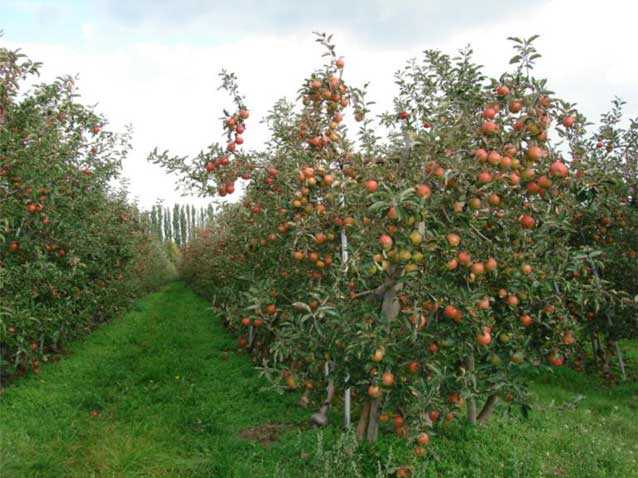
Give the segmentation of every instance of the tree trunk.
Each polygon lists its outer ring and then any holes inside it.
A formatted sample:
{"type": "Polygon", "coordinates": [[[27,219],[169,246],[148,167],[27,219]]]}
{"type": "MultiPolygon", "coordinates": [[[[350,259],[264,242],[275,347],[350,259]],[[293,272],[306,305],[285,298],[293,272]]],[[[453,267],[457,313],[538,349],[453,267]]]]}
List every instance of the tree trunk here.
{"type": "MultiPolygon", "coordinates": [[[[468,420],[472,425],[476,425],[477,421],[477,409],[475,396],[471,395],[467,401],[467,416],[468,420]]],[[[473,390],[476,388],[476,380],[474,376],[475,366],[474,357],[472,353],[468,358],[468,372],[472,374],[471,381],[473,390]]],[[[474,390],[471,391],[474,392],[474,390]]]]}
{"type": "Polygon", "coordinates": [[[488,398],[480,412],[477,418],[478,423],[482,424],[487,422],[492,414],[496,406],[499,397],[495,394],[491,394],[488,398]]]}
{"type": "MultiPolygon", "coordinates": [[[[618,360],[619,367],[621,372],[622,379],[626,381],[626,375],[625,366],[621,350],[616,340],[610,341],[613,345],[614,351],[618,360]]],[[[613,325],[610,315],[607,316],[607,320],[611,333],[613,325]]]]}
{"type": "Polygon", "coordinates": [[[614,346],[618,361],[622,379],[626,381],[626,375],[625,366],[623,358],[622,352],[617,341],[614,341],[614,346]]]}
{"type": "MultiPolygon", "coordinates": [[[[400,311],[400,305],[397,293],[402,287],[402,284],[397,284],[397,268],[393,265],[388,272],[388,276],[381,285],[374,290],[374,296],[378,298],[382,299],[382,312],[389,321],[396,320],[400,311]]],[[[367,401],[363,408],[357,427],[356,433],[359,440],[363,440],[364,434],[370,444],[378,439],[378,431],[379,427],[378,418],[381,401],[378,397],[371,402],[367,401]]]]}
{"type": "Polygon", "coordinates": [[[327,392],[327,397],[321,406],[318,412],[312,415],[310,419],[311,423],[322,428],[328,424],[328,418],[327,413],[331,405],[334,395],[334,384],[332,379],[328,381],[327,392]]]}
{"type": "Polygon", "coordinates": [[[380,403],[380,399],[377,398],[372,401],[370,408],[368,423],[367,432],[367,438],[368,442],[372,443],[376,441],[378,437],[378,427],[379,429],[378,420],[378,416],[380,403]]]}
{"type": "Polygon", "coordinates": [[[365,405],[363,406],[356,430],[356,435],[359,441],[363,440],[365,436],[367,428],[371,405],[369,401],[366,401],[365,405]]]}
{"type": "Polygon", "coordinates": [[[598,352],[595,339],[594,332],[592,331],[590,335],[590,338],[592,350],[592,357],[594,361],[594,365],[597,369],[598,365],[598,352]]]}
{"type": "Polygon", "coordinates": [[[396,284],[396,282],[393,278],[392,282],[386,287],[383,296],[382,311],[388,320],[392,321],[397,317],[400,311],[400,304],[397,296],[397,292],[402,288],[402,284],[396,284]]]}
{"type": "Polygon", "coordinates": [[[602,362],[602,369],[605,374],[609,373],[610,368],[608,354],[607,350],[603,346],[598,335],[594,338],[596,339],[597,349],[599,357],[602,362]]]}

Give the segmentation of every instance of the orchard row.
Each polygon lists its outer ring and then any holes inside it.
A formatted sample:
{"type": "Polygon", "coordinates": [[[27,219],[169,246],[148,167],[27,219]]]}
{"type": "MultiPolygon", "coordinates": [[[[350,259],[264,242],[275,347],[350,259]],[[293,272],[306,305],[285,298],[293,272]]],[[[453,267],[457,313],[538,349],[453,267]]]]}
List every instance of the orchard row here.
{"type": "Polygon", "coordinates": [[[125,192],[111,186],[119,176],[122,159],[129,150],[129,134],[117,135],[107,130],[105,119],[77,102],[77,92],[73,78],[67,77],[26,90],[21,89],[22,84],[33,79],[40,67],[19,53],[0,48],[0,378],[31,370],[38,372],[42,363],[60,354],[69,340],[116,316],[134,296],[156,287],[175,274],[175,267],[168,259],[160,244],[151,240],[134,206],[128,202],[125,192]]]}
{"type": "Polygon", "coordinates": [[[489,80],[467,50],[454,57],[428,50],[421,62],[411,62],[395,76],[399,91],[392,112],[381,115],[379,125],[371,117],[365,89],[346,84],[344,59],[338,58],[328,36],[317,39],[327,49],[329,61],[310,75],[299,88],[299,106],[280,100],[266,119],[272,135],[263,151],[249,152],[241,149],[250,116],[233,74],[222,73],[223,85],[235,100],[235,111],[222,119],[228,142],[190,159],[155,153],[151,157],[205,195],[231,195],[238,180],[245,182],[242,204],[227,204],[211,226],[185,247],[183,274],[196,290],[214,300],[239,341],[274,384],[299,393],[302,406],[319,406],[311,421],[325,426],[329,406],[343,397],[347,425],[356,412],[358,436],[374,441],[383,427],[415,442],[415,454],[422,457],[438,428],[464,414],[471,423],[487,421],[498,401],[526,405],[525,379],[530,369],[548,370],[568,364],[582,368],[590,350],[611,378],[611,358],[619,355],[617,340],[636,336],[637,250],[636,166],[638,124],[622,127],[619,101],[593,134],[574,105],[553,95],[545,81],[531,76],[537,53],[531,40],[515,39],[511,71],[489,80]],[[355,139],[346,125],[357,127],[355,139]]]}

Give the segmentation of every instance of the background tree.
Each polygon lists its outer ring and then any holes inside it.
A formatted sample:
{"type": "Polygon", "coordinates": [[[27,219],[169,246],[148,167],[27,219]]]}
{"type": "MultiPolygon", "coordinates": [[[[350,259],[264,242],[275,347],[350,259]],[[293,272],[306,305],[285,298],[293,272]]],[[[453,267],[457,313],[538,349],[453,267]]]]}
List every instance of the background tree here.
{"type": "Polygon", "coordinates": [[[182,245],[182,238],[180,226],[180,207],[177,203],[173,206],[172,217],[173,232],[172,234],[174,242],[176,243],[178,247],[182,245]]]}

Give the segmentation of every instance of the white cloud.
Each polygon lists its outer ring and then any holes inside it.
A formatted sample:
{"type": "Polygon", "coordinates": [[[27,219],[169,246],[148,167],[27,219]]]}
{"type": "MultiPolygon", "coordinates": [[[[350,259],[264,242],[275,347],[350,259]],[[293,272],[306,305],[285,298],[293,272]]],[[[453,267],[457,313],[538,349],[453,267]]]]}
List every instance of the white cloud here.
{"type": "MultiPolygon", "coordinates": [[[[134,127],[134,149],[125,165],[125,173],[130,179],[130,190],[147,207],[160,197],[171,203],[181,199],[173,190],[174,180],[146,161],[147,153],[156,146],[178,154],[194,154],[210,143],[222,140],[219,118],[222,108],[231,104],[219,90],[217,74],[222,66],[237,73],[252,114],[245,136],[247,147],[258,146],[266,137],[265,128],[258,123],[276,99],[285,96],[293,98],[302,79],[321,62],[320,51],[309,31],[278,36],[261,34],[214,46],[199,46],[187,44],[136,43],[121,49],[93,51],[88,49],[50,44],[23,44],[19,46],[33,58],[44,62],[44,79],[65,73],[80,73],[80,88],[86,103],[98,103],[98,109],[106,115],[117,129],[130,122],[134,127]]],[[[469,43],[473,45],[478,62],[484,64],[487,74],[495,76],[505,68],[511,55],[510,45],[505,40],[506,36],[541,34],[538,46],[544,57],[539,61],[538,73],[549,78],[550,87],[568,100],[577,101],[587,115],[596,120],[615,93],[629,99],[628,113],[638,116],[638,63],[631,61],[633,22],[638,16],[638,6],[633,2],[614,3],[554,1],[540,7],[522,18],[512,17],[489,26],[443,37],[436,43],[420,45],[411,49],[383,48],[360,43],[347,31],[335,32],[338,50],[346,59],[346,79],[355,85],[371,79],[371,99],[378,101],[377,112],[389,108],[394,91],[393,74],[408,58],[419,55],[425,48],[440,48],[453,52],[469,43]]],[[[83,34],[90,39],[99,34],[90,22],[82,26],[83,34]]]]}

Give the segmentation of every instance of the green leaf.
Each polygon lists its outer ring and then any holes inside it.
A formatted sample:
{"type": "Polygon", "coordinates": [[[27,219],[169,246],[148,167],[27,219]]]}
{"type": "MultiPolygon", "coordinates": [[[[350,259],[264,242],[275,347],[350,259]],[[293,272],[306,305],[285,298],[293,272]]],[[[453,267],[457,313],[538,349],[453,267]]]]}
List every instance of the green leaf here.
{"type": "Polygon", "coordinates": [[[383,209],[388,207],[388,202],[386,201],[378,201],[374,203],[369,207],[369,211],[375,212],[383,209]]]}

